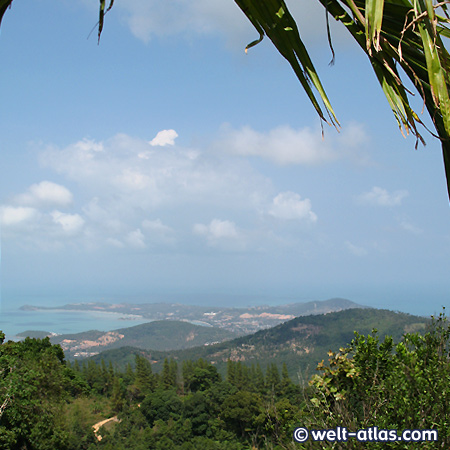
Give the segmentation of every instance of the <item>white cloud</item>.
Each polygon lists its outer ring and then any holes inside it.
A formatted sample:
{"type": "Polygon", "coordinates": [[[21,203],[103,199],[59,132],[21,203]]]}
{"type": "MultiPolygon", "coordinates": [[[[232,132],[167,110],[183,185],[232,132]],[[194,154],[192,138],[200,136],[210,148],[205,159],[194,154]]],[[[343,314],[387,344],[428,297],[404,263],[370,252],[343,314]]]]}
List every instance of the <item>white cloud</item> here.
{"type": "Polygon", "coordinates": [[[62,173],[78,181],[82,179],[94,176],[98,173],[98,161],[108,159],[108,153],[104,151],[103,142],[97,142],[93,140],[83,139],[72,144],[62,150],[56,147],[48,147],[46,151],[42,152],[40,156],[40,161],[42,165],[50,167],[60,173],[62,173]]]}
{"type": "Polygon", "coordinates": [[[407,221],[404,220],[400,222],[400,228],[412,234],[417,235],[422,234],[423,232],[423,230],[407,221]]]}
{"type": "Polygon", "coordinates": [[[169,226],[163,224],[161,220],[160,219],[152,220],[145,219],[142,223],[142,227],[146,230],[152,232],[165,234],[163,233],[169,233],[173,231],[169,226]]]}
{"type": "Polygon", "coordinates": [[[127,226],[122,222],[119,211],[114,210],[114,203],[109,207],[108,203],[106,204],[101,204],[102,200],[97,197],[95,197],[90,200],[88,204],[82,208],[83,214],[91,225],[96,227],[102,234],[114,234],[112,235],[123,233],[127,226]]]}
{"type": "Polygon", "coordinates": [[[145,237],[141,230],[137,229],[127,234],[125,240],[130,246],[138,249],[142,249],[146,248],[145,237]]]}
{"type": "Polygon", "coordinates": [[[381,206],[386,207],[399,206],[404,198],[406,198],[409,194],[407,190],[398,190],[390,193],[385,189],[375,186],[371,191],[361,194],[357,199],[359,203],[369,205],[381,206]]]}
{"type": "Polygon", "coordinates": [[[243,233],[239,230],[234,222],[227,220],[214,219],[208,224],[204,224],[198,223],[194,225],[192,230],[194,234],[204,237],[210,247],[225,251],[243,251],[246,247],[246,239],[243,233]]]}
{"type": "Polygon", "coordinates": [[[367,255],[368,253],[367,249],[366,249],[363,247],[357,246],[348,241],[346,241],[345,244],[349,252],[355,256],[362,257],[367,255]]]}
{"type": "Polygon", "coordinates": [[[230,221],[226,220],[213,219],[209,225],[199,224],[194,225],[193,229],[194,233],[200,235],[204,235],[213,240],[220,239],[233,239],[238,237],[238,232],[235,223],[230,221]]]}
{"type": "Polygon", "coordinates": [[[109,238],[106,240],[107,244],[120,249],[125,247],[125,245],[119,240],[115,238],[109,238]]]}
{"type": "Polygon", "coordinates": [[[296,130],[288,126],[280,126],[267,132],[259,132],[246,125],[238,130],[225,125],[222,130],[222,138],[215,144],[219,149],[232,154],[243,156],[257,156],[271,161],[280,165],[296,164],[301,165],[319,165],[329,163],[345,158],[360,161],[364,159],[361,148],[368,139],[362,127],[357,124],[349,124],[341,134],[329,135],[323,139],[320,130],[313,130],[306,128],[296,130]]]}
{"type": "Polygon", "coordinates": [[[126,191],[143,190],[144,189],[153,183],[152,179],[137,168],[124,168],[121,172],[115,179],[115,181],[119,188],[125,189],[126,191]]]}
{"type": "MultiPolygon", "coordinates": [[[[68,211],[58,207],[48,211],[42,211],[32,220],[33,227],[27,242],[51,242],[60,240],[62,248],[72,242],[90,249],[105,247],[125,248],[129,247],[165,251],[176,248],[185,250],[202,242],[187,238],[192,231],[205,239],[209,246],[227,251],[238,251],[265,247],[265,241],[278,239],[270,228],[276,224],[272,221],[261,220],[262,215],[308,223],[318,220],[311,206],[311,202],[290,191],[275,195],[272,181],[255,170],[247,160],[206,150],[168,146],[162,151],[149,145],[149,141],[120,134],[101,142],[84,139],[62,148],[48,147],[41,152],[41,162],[47,170],[55,170],[62,179],[71,180],[77,202],[68,203],[73,196],[62,189],[45,190],[53,193],[52,202],[67,205],[68,211]],[[199,223],[206,212],[215,220],[199,223]],[[227,214],[229,220],[217,219],[222,214],[227,214]],[[235,223],[245,223],[245,229],[238,228],[235,223]],[[146,151],[146,159],[140,156],[146,151]]],[[[31,210],[3,211],[7,223],[24,221],[32,217],[31,210]],[[13,220],[13,211],[17,218],[13,220]]],[[[9,235],[20,238],[26,228],[20,227],[13,232],[8,230],[9,235]]]]}
{"type": "Polygon", "coordinates": [[[84,219],[78,214],[69,214],[63,213],[59,211],[54,211],[50,214],[52,218],[54,223],[59,225],[65,233],[72,235],[78,233],[83,227],[85,223],[84,219]]]}
{"type": "Polygon", "coordinates": [[[171,227],[164,225],[160,219],[152,220],[144,219],[141,224],[142,228],[135,229],[124,234],[118,232],[113,234],[117,237],[110,237],[105,240],[107,245],[119,248],[131,247],[137,249],[143,249],[153,247],[172,245],[175,243],[174,231],[171,227]]]}
{"type": "Polygon", "coordinates": [[[158,132],[154,139],[153,139],[148,143],[152,146],[165,146],[169,145],[172,146],[175,144],[175,140],[178,136],[177,132],[172,129],[168,129],[170,130],[163,130],[158,132]]]}
{"type": "Polygon", "coordinates": [[[73,197],[72,193],[65,187],[61,185],[48,181],[43,181],[39,183],[31,185],[26,192],[15,197],[15,202],[21,205],[37,207],[44,206],[61,206],[63,207],[68,206],[72,203],[73,197]]]}
{"type": "Polygon", "coordinates": [[[121,221],[125,218],[133,219],[138,213],[142,222],[142,211],[150,213],[158,208],[179,205],[183,207],[189,204],[232,204],[248,208],[271,188],[269,181],[255,171],[244,161],[232,161],[225,159],[212,158],[195,150],[171,147],[163,152],[156,151],[148,153],[145,159],[139,156],[148,149],[148,142],[123,135],[119,135],[101,143],[81,141],[88,149],[89,158],[85,157],[86,150],[81,152],[77,143],[62,149],[50,148],[43,152],[41,161],[44,165],[68,177],[74,182],[82,185],[84,191],[95,193],[96,204],[90,206],[89,215],[102,216],[101,220],[110,222],[112,216],[121,221]],[[98,147],[103,151],[91,150],[98,147]]]}
{"type": "Polygon", "coordinates": [[[142,228],[145,234],[146,238],[150,242],[152,246],[164,245],[168,245],[173,246],[176,242],[176,234],[175,230],[170,227],[166,225],[159,219],[151,220],[145,218],[142,222],[142,228]]]}
{"type": "Polygon", "coordinates": [[[26,207],[18,206],[20,207],[10,206],[4,206],[0,208],[0,221],[1,225],[5,226],[12,227],[25,223],[29,222],[38,217],[40,215],[36,209],[30,207],[26,207]]]}
{"type": "Polygon", "coordinates": [[[140,40],[147,42],[156,36],[162,37],[181,34],[194,35],[218,34],[226,36],[229,41],[245,40],[251,30],[252,26],[234,2],[228,2],[221,0],[174,0],[162,2],[155,0],[128,0],[124,2],[118,2],[114,7],[125,11],[124,18],[132,33],[140,40]]]}
{"type": "MultiPolygon", "coordinates": [[[[258,37],[256,31],[235,2],[220,0],[174,0],[162,2],[157,0],[128,0],[124,2],[116,2],[113,9],[112,14],[117,10],[123,20],[135,37],[145,42],[149,42],[152,38],[178,35],[197,36],[203,36],[208,35],[225,37],[228,43],[235,47],[243,50],[246,44],[258,37]]],[[[324,7],[318,3],[307,0],[286,1],[288,6],[298,24],[302,38],[310,45],[324,45],[328,47],[324,7]]],[[[330,26],[334,43],[339,43],[351,41],[344,27],[330,18],[330,26]]],[[[95,8],[90,0],[81,1],[95,13],[95,8]]]]}
{"type": "Polygon", "coordinates": [[[279,194],[274,198],[272,204],[269,209],[268,213],[272,216],[278,219],[307,221],[313,223],[317,221],[317,215],[313,212],[310,199],[304,199],[302,200],[299,194],[288,191],[279,194]]]}

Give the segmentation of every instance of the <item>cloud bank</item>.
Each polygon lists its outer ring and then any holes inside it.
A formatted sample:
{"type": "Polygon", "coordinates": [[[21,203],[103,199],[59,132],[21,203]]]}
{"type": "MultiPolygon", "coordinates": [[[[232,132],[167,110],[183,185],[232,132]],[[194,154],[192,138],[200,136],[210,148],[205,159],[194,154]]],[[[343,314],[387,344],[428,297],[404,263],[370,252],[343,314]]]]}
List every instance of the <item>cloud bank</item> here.
{"type": "MultiPolygon", "coordinates": [[[[83,139],[62,148],[48,146],[41,151],[40,162],[47,172],[52,171],[74,189],[49,180],[33,183],[0,207],[0,219],[7,239],[23,239],[24,244],[52,250],[71,245],[77,248],[90,248],[131,249],[135,251],[189,251],[193,245],[209,247],[225,251],[238,251],[260,247],[262,242],[278,239],[271,227],[274,221],[292,221],[314,224],[317,220],[311,200],[294,191],[277,192],[271,180],[254,169],[242,155],[236,156],[220,151],[213,145],[209,148],[186,148],[176,145],[177,131],[171,129],[158,132],[153,139],[147,140],[119,134],[104,141],[83,139]],[[197,237],[196,244],[192,244],[192,236],[197,237]]],[[[258,138],[258,142],[274,149],[280,130],[258,138]]]]}
{"type": "Polygon", "coordinates": [[[294,129],[289,126],[280,126],[266,132],[259,132],[248,126],[237,129],[227,126],[223,126],[221,138],[215,144],[217,148],[233,155],[259,157],[280,165],[303,165],[310,166],[328,164],[338,160],[347,159],[364,164],[367,158],[363,150],[364,146],[369,139],[361,125],[352,123],[347,125],[343,132],[333,137],[329,136],[324,140],[319,129],[313,130],[309,128],[294,129]]]}
{"type": "MultiPolygon", "coordinates": [[[[214,0],[172,0],[168,2],[162,2],[155,0],[128,0],[124,2],[119,2],[114,5],[114,9],[120,11],[122,19],[135,37],[147,43],[155,37],[164,37],[180,35],[195,36],[221,36],[234,46],[239,46],[243,49],[247,43],[257,37],[257,32],[240,9],[233,1],[214,0]]],[[[319,38],[321,43],[328,46],[326,34],[325,9],[317,2],[312,2],[308,0],[299,0],[297,1],[287,1],[287,5],[297,22],[303,39],[307,40],[314,44],[319,38]]],[[[347,35],[343,26],[336,26],[335,21],[330,21],[331,28],[334,41],[345,42],[347,35]]],[[[91,6],[87,0],[83,0],[85,4],[91,6]]]]}

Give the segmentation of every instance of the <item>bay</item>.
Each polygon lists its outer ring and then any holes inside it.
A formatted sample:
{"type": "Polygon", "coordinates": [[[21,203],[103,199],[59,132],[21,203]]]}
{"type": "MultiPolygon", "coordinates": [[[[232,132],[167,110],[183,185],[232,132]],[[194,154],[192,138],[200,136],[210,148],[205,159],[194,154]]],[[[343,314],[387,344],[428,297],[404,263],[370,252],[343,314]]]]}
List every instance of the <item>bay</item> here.
{"type": "Polygon", "coordinates": [[[118,313],[97,311],[44,310],[26,311],[18,309],[8,309],[2,308],[0,311],[0,330],[4,332],[7,339],[15,340],[17,335],[26,330],[43,331],[60,334],[64,334],[77,333],[91,330],[108,331],[121,328],[130,327],[151,321],[139,316],[118,313]]]}

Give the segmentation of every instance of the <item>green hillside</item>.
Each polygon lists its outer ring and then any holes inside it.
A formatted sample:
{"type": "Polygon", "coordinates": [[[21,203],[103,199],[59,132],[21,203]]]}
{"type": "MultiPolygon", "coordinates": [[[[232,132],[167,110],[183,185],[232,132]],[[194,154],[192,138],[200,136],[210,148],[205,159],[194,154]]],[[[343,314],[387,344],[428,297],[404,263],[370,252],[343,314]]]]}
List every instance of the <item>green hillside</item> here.
{"type": "Polygon", "coordinates": [[[107,332],[92,330],[87,332],[55,336],[51,338],[51,342],[62,346],[68,358],[81,353],[91,353],[128,346],[137,347],[141,349],[166,351],[177,349],[185,349],[202,345],[220,342],[234,338],[236,335],[229,331],[214,327],[208,327],[196,325],[186,322],[165,320],[146,323],[132,327],[119,329],[107,332]]]}
{"type": "Polygon", "coordinates": [[[187,322],[166,320],[164,321],[157,321],[139,325],[133,327],[120,329],[115,331],[124,334],[127,345],[134,346],[145,349],[162,350],[184,349],[212,343],[215,343],[234,338],[235,334],[229,331],[215,327],[211,327],[195,325],[187,322]]]}
{"type": "MultiPolygon", "coordinates": [[[[380,336],[391,335],[397,342],[405,332],[419,332],[424,330],[429,319],[386,310],[368,309],[350,309],[321,315],[302,316],[269,329],[259,331],[251,335],[214,345],[196,347],[182,351],[158,352],[142,352],[137,349],[129,351],[141,353],[153,362],[154,370],[159,371],[165,357],[172,357],[178,361],[203,358],[213,363],[221,373],[225,373],[226,361],[229,359],[250,365],[258,363],[263,367],[270,363],[281,365],[286,362],[290,376],[297,379],[298,375],[307,378],[313,373],[318,362],[327,359],[328,350],[337,351],[340,347],[345,346],[354,338],[354,330],[366,335],[376,328],[380,336]]],[[[94,360],[99,361],[103,358],[123,368],[125,361],[123,352],[111,351],[97,355],[94,360]]]]}
{"type": "Polygon", "coordinates": [[[25,330],[17,335],[16,337],[19,338],[23,338],[27,337],[39,339],[42,339],[48,336],[52,336],[52,333],[47,331],[33,330],[25,330]]]}

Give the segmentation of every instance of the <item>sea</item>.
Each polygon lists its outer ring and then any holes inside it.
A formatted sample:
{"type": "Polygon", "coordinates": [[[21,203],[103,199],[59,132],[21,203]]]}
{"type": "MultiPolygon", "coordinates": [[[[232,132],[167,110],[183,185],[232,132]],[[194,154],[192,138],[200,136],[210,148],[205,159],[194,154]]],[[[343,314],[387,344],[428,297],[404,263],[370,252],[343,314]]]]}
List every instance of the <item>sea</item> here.
{"type": "Polygon", "coordinates": [[[41,310],[25,311],[18,308],[8,308],[2,307],[0,310],[0,330],[4,332],[7,340],[17,340],[17,336],[21,333],[28,330],[39,331],[45,331],[50,333],[63,334],[77,333],[92,330],[107,331],[134,326],[152,321],[139,316],[111,312],[91,311],[72,311],[60,309],[50,310],[41,310]]]}

